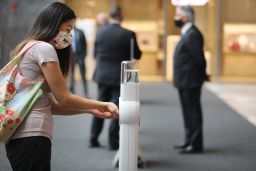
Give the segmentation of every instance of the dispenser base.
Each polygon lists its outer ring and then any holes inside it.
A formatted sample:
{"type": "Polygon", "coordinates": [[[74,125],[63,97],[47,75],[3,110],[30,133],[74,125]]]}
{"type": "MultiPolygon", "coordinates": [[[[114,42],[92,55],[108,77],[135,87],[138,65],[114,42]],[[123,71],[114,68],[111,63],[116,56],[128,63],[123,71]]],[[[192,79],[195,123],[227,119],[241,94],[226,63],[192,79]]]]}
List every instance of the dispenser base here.
{"type": "MultiPolygon", "coordinates": [[[[143,152],[139,149],[138,154],[138,158],[137,167],[140,168],[146,168],[146,161],[143,156],[143,152]]],[[[119,152],[118,150],[113,160],[113,164],[112,162],[113,167],[118,168],[119,166],[119,152]]]]}

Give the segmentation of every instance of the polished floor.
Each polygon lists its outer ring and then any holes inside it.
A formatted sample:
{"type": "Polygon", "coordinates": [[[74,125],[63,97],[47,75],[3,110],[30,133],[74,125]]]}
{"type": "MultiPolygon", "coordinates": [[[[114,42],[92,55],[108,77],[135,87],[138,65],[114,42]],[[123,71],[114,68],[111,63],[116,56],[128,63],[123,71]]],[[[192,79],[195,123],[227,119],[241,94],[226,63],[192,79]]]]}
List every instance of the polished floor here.
{"type": "Polygon", "coordinates": [[[229,84],[209,83],[211,84],[206,84],[207,89],[208,89],[213,92],[231,107],[253,124],[256,126],[256,84],[229,84]]]}
{"type": "MultiPolygon", "coordinates": [[[[142,83],[140,91],[141,101],[141,118],[139,135],[139,144],[144,154],[144,158],[147,162],[147,168],[138,170],[157,171],[256,171],[256,129],[252,122],[247,120],[245,115],[256,115],[255,108],[255,85],[207,84],[204,87],[202,95],[202,103],[204,115],[204,135],[205,153],[196,155],[182,155],[177,151],[173,149],[173,145],[180,143],[183,139],[183,125],[181,115],[181,111],[177,92],[170,83],[142,83]],[[244,92],[248,92],[247,96],[244,92]]],[[[119,170],[112,167],[112,162],[115,155],[115,151],[109,151],[107,141],[107,134],[109,122],[107,120],[100,141],[103,148],[95,149],[88,148],[88,144],[91,116],[89,115],[78,115],[76,116],[54,116],[55,127],[52,150],[52,171],[112,171],[119,170]]],[[[3,144],[0,144],[0,171],[12,171],[6,158],[3,144]]],[[[90,83],[89,90],[91,98],[96,98],[96,84],[90,83]]],[[[78,94],[83,95],[81,89],[81,85],[78,85],[78,94]]]]}

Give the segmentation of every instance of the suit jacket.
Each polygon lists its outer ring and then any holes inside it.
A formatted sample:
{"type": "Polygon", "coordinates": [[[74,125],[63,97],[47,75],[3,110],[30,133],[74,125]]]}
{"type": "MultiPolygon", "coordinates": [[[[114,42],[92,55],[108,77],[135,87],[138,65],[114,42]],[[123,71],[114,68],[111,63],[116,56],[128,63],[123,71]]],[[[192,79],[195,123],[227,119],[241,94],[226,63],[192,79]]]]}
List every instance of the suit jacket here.
{"type": "Polygon", "coordinates": [[[175,50],[174,57],[174,86],[180,89],[195,88],[200,87],[203,83],[206,78],[206,63],[203,49],[204,43],[203,36],[196,26],[192,25],[192,26],[182,37],[175,50]]]}
{"type": "Polygon", "coordinates": [[[71,50],[73,51],[72,52],[78,55],[78,56],[85,57],[85,56],[87,52],[87,45],[85,36],[82,30],[79,29],[75,27],[74,30],[74,35],[72,43],[73,45],[71,46],[75,48],[71,50]]]}
{"type": "Polygon", "coordinates": [[[141,52],[138,46],[135,33],[129,30],[123,28],[118,24],[110,24],[102,27],[98,29],[96,37],[95,48],[96,67],[94,74],[93,80],[100,84],[109,85],[120,85],[121,62],[126,60],[130,60],[131,56],[130,53],[131,43],[131,39],[134,39],[134,55],[133,55],[135,59],[140,59],[141,55],[141,52]]]}

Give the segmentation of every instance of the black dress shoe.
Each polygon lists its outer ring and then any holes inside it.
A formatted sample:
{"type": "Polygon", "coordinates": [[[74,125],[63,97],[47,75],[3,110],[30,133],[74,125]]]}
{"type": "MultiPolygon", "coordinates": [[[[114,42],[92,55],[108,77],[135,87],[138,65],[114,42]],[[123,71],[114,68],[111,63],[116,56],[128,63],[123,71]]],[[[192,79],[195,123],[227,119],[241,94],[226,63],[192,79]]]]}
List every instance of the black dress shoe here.
{"type": "Polygon", "coordinates": [[[97,148],[101,147],[100,143],[97,141],[95,142],[91,142],[89,146],[91,148],[97,148]]]}
{"type": "Polygon", "coordinates": [[[203,148],[196,148],[190,145],[191,146],[188,146],[180,151],[180,154],[196,154],[203,153],[203,148]]]}
{"type": "Polygon", "coordinates": [[[110,145],[109,149],[112,151],[118,150],[119,149],[119,145],[110,145]]]}
{"type": "Polygon", "coordinates": [[[190,145],[187,144],[184,144],[180,145],[174,145],[173,148],[176,149],[184,149],[188,146],[190,145]]]}

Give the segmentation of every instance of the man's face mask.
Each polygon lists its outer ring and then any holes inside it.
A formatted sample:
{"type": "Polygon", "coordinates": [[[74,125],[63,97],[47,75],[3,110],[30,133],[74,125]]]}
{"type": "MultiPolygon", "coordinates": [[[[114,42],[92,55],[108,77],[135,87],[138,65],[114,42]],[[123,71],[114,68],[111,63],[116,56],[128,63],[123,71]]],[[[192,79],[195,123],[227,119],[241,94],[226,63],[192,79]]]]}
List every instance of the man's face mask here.
{"type": "Polygon", "coordinates": [[[174,23],[176,27],[181,28],[184,24],[182,20],[183,19],[177,19],[179,20],[174,20],[174,23]]]}
{"type": "Polygon", "coordinates": [[[54,44],[57,49],[63,49],[69,46],[70,44],[71,46],[72,39],[72,35],[73,34],[69,33],[63,31],[60,31],[54,39],[54,44]]]}

